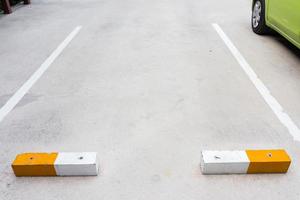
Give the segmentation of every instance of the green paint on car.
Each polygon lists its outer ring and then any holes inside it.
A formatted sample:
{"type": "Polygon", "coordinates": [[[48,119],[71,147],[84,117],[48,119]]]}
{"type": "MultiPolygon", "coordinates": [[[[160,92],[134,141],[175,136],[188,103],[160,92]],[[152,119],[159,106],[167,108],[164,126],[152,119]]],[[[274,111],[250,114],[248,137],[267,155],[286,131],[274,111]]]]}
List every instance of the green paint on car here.
{"type": "Polygon", "coordinates": [[[260,34],[264,34],[268,32],[268,29],[272,29],[278,32],[296,46],[300,49],[300,0],[253,0],[252,13],[252,28],[255,33],[260,34]]]}

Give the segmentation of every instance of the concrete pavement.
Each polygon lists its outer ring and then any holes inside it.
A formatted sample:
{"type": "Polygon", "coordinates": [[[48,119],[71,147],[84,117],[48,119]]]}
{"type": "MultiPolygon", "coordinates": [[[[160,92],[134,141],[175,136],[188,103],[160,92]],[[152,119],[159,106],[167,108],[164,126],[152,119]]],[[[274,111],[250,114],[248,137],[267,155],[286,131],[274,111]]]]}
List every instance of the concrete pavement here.
{"type": "Polygon", "coordinates": [[[63,199],[171,199],[289,199],[300,199],[299,145],[270,109],[211,25],[218,23],[291,118],[300,128],[300,52],[278,36],[261,37],[252,33],[250,25],[250,1],[238,0],[220,2],[203,0],[122,0],[88,0],[84,1],[74,0],[34,0],[31,5],[19,9],[10,15],[0,17],[0,38],[5,38],[0,47],[0,107],[4,104],[40,66],[45,60],[76,26],[82,26],[81,30],[35,85],[0,124],[0,199],[63,199]],[[246,175],[206,176],[200,175],[200,150],[242,150],[248,148],[286,148],[293,160],[289,173],[280,175],[246,175]],[[101,174],[97,177],[15,178],[10,166],[15,154],[26,151],[96,151],[100,157],[101,174]]]}

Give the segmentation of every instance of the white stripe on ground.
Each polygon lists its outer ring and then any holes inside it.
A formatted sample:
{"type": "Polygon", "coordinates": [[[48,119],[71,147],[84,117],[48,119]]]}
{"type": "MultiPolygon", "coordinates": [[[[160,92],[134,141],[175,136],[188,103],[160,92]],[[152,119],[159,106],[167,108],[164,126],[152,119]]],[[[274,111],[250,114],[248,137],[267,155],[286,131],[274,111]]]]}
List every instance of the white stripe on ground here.
{"type": "Polygon", "coordinates": [[[0,110],[0,123],[9,113],[20,101],[24,96],[39,79],[49,67],[62,52],[72,40],[78,33],[82,27],[78,25],[66,38],[52,53],[41,65],[34,73],[18,90],[6,103],[0,110]]]}
{"type": "Polygon", "coordinates": [[[284,112],[282,107],[277,100],[273,97],[268,89],[260,79],[239,51],[234,45],[219,25],[214,23],[212,25],[226,45],[238,62],[244,71],[257,89],[265,101],[269,106],[283,125],[288,129],[289,133],[293,136],[294,140],[300,141],[300,130],[287,113],[284,112]]]}

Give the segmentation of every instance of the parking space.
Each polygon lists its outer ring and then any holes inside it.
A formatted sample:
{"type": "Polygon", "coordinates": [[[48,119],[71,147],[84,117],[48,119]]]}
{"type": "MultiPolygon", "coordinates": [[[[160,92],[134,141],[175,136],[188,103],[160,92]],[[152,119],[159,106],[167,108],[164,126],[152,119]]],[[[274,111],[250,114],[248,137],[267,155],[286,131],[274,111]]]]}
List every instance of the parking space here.
{"type": "Polygon", "coordinates": [[[300,110],[297,103],[300,96],[300,52],[276,35],[260,37],[251,32],[250,21],[251,2],[247,0],[235,0],[223,2],[186,0],[123,0],[100,0],[74,1],[64,0],[38,1],[33,0],[31,5],[19,10],[8,16],[0,17],[0,37],[5,39],[0,47],[0,108],[6,103],[77,26],[82,26],[80,31],[15,107],[0,123],[0,199],[118,199],[251,199],[255,198],[274,199],[298,199],[300,195],[297,188],[300,182],[299,164],[299,142],[294,140],[287,128],[280,122],[212,26],[216,22],[223,30],[295,124],[300,128],[300,110]],[[205,176],[201,174],[199,166],[201,149],[235,150],[253,148],[285,148],[294,160],[289,173],[281,175],[237,175],[205,176]],[[15,178],[10,166],[15,154],[26,151],[97,151],[100,157],[100,175],[96,177],[15,178]]]}

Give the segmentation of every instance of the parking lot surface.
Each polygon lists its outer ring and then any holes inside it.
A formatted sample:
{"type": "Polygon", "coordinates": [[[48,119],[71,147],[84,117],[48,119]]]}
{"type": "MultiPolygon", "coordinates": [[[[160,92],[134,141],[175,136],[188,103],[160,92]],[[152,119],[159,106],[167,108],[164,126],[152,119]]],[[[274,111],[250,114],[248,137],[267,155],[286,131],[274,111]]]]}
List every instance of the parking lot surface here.
{"type": "Polygon", "coordinates": [[[2,108],[45,62],[77,27],[81,28],[28,90],[24,97],[20,97],[16,106],[4,116],[0,124],[0,199],[7,200],[53,200],[71,200],[87,199],[128,200],[141,199],[145,200],[222,199],[237,199],[296,200],[300,198],[300,144],[294,134],[279,118],[251,80],[213,26],[217,24],[223,31],[270,93],[282,107],[282,112],[288,115],[296,127],[300,127],[300,52],[279,35],[259,36],[254,34],[250,27],[251,1],[247,0],[216,1],[200,0],[33,0],[31,5],[18,7],[11,15],[0,16],[0,104],[2,108]],[[285,148],[293,159],[288,174],[238,175],[202,175],[199,167],[201,150],[235,150],[285,148]],[[10,166],[16,154],[23,152],[49,152],[64,151],[70,152],[91,151],[98,152],[101,170],[97,177],[15,177],[10,166]]]}

